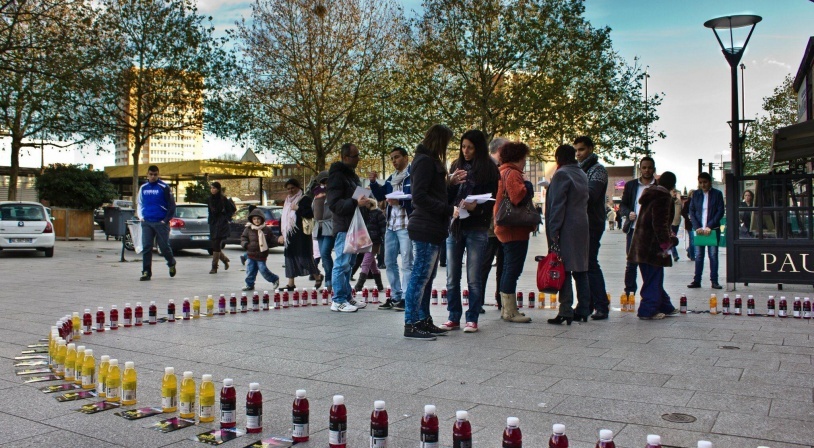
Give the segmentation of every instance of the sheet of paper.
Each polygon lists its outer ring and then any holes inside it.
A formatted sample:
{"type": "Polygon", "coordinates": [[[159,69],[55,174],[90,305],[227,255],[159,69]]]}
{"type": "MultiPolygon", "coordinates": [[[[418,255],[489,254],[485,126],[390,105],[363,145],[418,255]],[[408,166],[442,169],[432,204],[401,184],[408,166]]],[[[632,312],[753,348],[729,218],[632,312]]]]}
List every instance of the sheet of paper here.
{"type": "Polygon", "coordinates": [[[486,194],[476,195],[470,195],[465,198],[464,201],[468,203],[477,202],[478,204],[482,204],[489,201],[494,201],[494,198],[491,197],[491,194],[487,193],[486,194]]]}
{"type": "Polygon", "coordinates": [[[195,425],[195,421],[193,420],[183,419],[179,417],[174,417],[169,419],[163,420],[149,426],[148,428],[158,431],[162,433],[167,433],[172,432],[176,430],[195,425]]]}
{"type": "Polygon", "coordinates": [[[128,420],[136,420],[163,413],[162,412],[161,408],[153,407],[145,407],[141,408],[128,410],[120,412],[113,414],[122,417],[128,420]]]}
{"type": "Polygon", "coordinates": [[[293,440],[287,437],[279,436],[272,436],[255,442],[251,444],[244,447],[245,448],[260,448],[283,447],[290,447],[294,445],[293,440]]]}
{"type": "Polygon", "coordinates": [[[357,200],[362,197],[365,196],[372,197],[372,191],[361,187],[356,187],[356,188],[352,196],[352,198],[357,200]]]}
{"type": "Polygon", "coordinates": [[[213,430],[202,433],[192,437],[192,440],[216,446],[242,436],[246,433],[235,429],[221,429],[219,430],[213,430]]]}
{"type": "Polygon", "coordinates": [[[92,403],[83,405],[81,408],[74,410],[81,413],[86,414],[92,414],[112,409],[117,409],[122,405],[119,403],[113,403],[105,401],[99,401],[101,402],[92,403]]]}
{"type": "Polygon", "coordinates": [[[413,195],[409,194],[406,194],[401,191],[395,191],[386,195],[385,196],[386,199],[407,200],[411,199],[413,195]]]}
{"type": "Polygon", "coordinates": [[[65,391],[69,391],[74,390],[81,389],[81,386],[74,383],[66,383],[64,384],[52,385],[41,388],[40,391],[47,394],[65,391]]]}

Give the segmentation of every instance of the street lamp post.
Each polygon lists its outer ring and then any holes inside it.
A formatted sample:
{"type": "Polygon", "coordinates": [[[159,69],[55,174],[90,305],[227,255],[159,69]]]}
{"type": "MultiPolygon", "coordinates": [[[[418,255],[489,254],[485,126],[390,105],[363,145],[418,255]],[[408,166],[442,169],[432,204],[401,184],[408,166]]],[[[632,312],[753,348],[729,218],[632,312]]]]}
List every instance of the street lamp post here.
{"type": "Polygon", "coordinates": [[[649,110],[648,87],[648,80],[650,76],[647,70],[649,66],[645,70],[644,76],[645,98],[645,151],[646,155],[650,156],[649,145],[649,110]]]}

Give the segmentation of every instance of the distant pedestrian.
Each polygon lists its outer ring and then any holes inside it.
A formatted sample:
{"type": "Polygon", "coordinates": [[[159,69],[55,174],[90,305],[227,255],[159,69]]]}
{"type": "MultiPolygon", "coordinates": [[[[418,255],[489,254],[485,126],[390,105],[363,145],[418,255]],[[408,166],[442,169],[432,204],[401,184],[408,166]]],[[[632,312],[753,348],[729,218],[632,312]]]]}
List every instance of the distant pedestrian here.
{"type": "Polygon", "coordinates": [[[616,211],[611,207],[609,207],[609,209],[607,213],[608,226],[608,230],[612,231],[615,230],[616,216],[616,211]]]}
{"type": "MultiPolygon", "coordinates": [[[[245,265],[248,259],[248,255],[246,251],[244,251],[244,253],[240,255],[241,265],[245,265]]],[[[248,207],[248,211],[249,215],[258,207],[254,204],[250,204],[248,207]]],[[[249,223],[248,214],[247,216],[247,223],[249,223]]]]}
{"type": "MultiPolygon", "coordinates": [[[[719,241],[721,221],[725,212],[724,198],[722,192],[712,187],[712,179],[708,173],[703,172],[698,175],[699,189],[694,192],[691,198],[689,215],[692,222],[694,231],[699,235],[714,237],[715,242],[719,241]]],[[[718,282],[718,244],[706,246],[710,261],[710,280],[712,289],[723,289],[718,282]]],[[[703,246],[698,246],[696,250],[695,273],[693,281],[686,286],[689,288],[700,288],[704,265],[705,251],[703,246]]]]}
{"type": "Polygon", "coordinates": [[[373,279],[378,289],[383,291],[384,288],[377,262],[377,257],[380,247],[383,242],[386,229],[386,220],[383,213],[377,206],[376,201],[369,201],[367,209],[362,211],[365,221],[367,230],[373,244],[372,251],[363,254],[363,260],[361,264],[358,280],[355,289],[358,291],[362,290],[367,279],[373,279]]]}
{"type": "Polygon", "coordinates": [[[153,240],[157,241],[160,250],[168,265],[170,277],[174,277],[176,273],[176,262],[169,241],[170,221],[175,215],[176,205],[169,186],[159,179],[159,168],[155,165],[149,165],[147,173],[148,181],[139,188],[138,195],[138,216],[141,222],[142,231],[143,265],[140,281],[151,281],[152,272],[151,268],[153,240]]]}
{"type": "MultiPolygon", "coordinates": [[[[671,230],[674,235],[678,234],[681,217],[682,204],[680,192],[674,188],[671,192],[672,200],[673,198],[674,217],[671,223],[671,230]]],[[[679,261],[679,257],[676,244],[671,249],[672,257],[675,262],[679,261]]],[[[663,185],[660,182],[659,185],[663,185]]]]}
{"type": "Polygon", "coordinates": [[[313,235],[319,246],[320,259],[325,272],[324,277],[324,287],[332,292],[332,279],[333,261],[332,252],[334,245],[332,214],[326,203],[327,198],[326,189],[328,177],[328,171],[323,171],[318,174],[316,179],[317,185],[312,189],[313,201],[312,206],[314,213],[314,226],[313,235]]]}
{"type": "Polygon", "coordinates": [[[288,280],[287,288],[290,292],[295,289],[295,278],[300,276],[313,275],[316,281],[315,287],[320,288],[323,278],[315,266],[313,254],[313,246],[311,232],[306,233],[304,223],[314,218],[312,206],[312,199],[304,194],[298,180],[291,177],[284,185],[288,192],[281,218],[281,230],[280,243],[285,243],[285,274],[288,280]]]}
{"type": "Polygon", "coordinates": [[[208,274],[217,274],[219,261],[223,262],[225,270],[228,270],[230,261],[222,251],[225,239],[228,238],[230,231],[229,223],[235,211],[235,207],[231,200],[223,194],[220,182],[212,182],[210,186],[210,196],[207,201],[208,209],[208,219],[212,257],[211,269],[208,274]]]}
{"type": "Polygon", "coordinates": [[[681,215],[684,221],[684,228],[686,236],[687,248],[686,253],[689,260],[694,262],[696,258],[696,248],[694,245],[694,236],[692,222],[689,215],[690,205],[691,199],[695,191],[694,189],[689,191],[687,199],[683,201],[681,215]]]}
{"type": "Polygon", "coordinates": [[[279,285],[279,277],[268,269],[266,262],[270,248],[276,246],[277,242],[270,228],[265,225],[265,218],[264,213],[260,210],[256,209],[249,213],[248,221],[241,236],[241,246],[247,251],[246,285],[241,289],[244,291],[251,291],[255,289],[255,281],[258,272],[260,272],[264,279],[273,284],[271,290],[276,290],[279,285]]]}
{"type": "MultiPolygon", "coordinates": [[[[620,205],[620,210],[622,217],[625,221],[622,227],[622,231],[626,233],[626,253],[629,249],[633,235],[640,206],[638,200],[646,189],[655,184],[655,163],[653,158],[646,156],[640,160],[639,165],[640,177],[627,182],[624,187],[622,199],[620,205]]],[[[636,293],[638,288],[637,283],[637,274],[638,268],[634,262],[628,261],[626,265],[624,279],[624,290],[626,294],[636,293]]]]}
{"type": "MultiPolygon", "coordinates": [[[[502,305],[500,299],[500,280],[502,276],[503,266],[503,250],[502,245],[494,232],[494,219],[491,219],[488,234],[488,240],[486,249],[481,268],[481,278],[483,283],[484,299],[484,303],[488,293],[486,287],[488,282],[488,278],[494,261],[496,271],[494,295],[498,309],[502,312],[502,305]]],[[[490,157],[497,167],[499,165],[499,150],[508,140],[496,136],[490,143],[489,146],[490,157]]]]}

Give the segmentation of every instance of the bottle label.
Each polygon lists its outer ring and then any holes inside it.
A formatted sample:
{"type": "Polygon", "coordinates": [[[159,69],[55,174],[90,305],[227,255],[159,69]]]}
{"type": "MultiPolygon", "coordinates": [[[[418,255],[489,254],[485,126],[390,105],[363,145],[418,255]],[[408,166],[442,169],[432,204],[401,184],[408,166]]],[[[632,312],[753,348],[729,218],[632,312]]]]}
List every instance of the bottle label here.
{"type": "Polygon", "coordinates": [[[137,316],[135,319],[135,325],[142,325],[143,321],[143,318],[137,316]]]}
{"type": "Polygon", "coordinates": [[[382,438],[371,436],[370,441],[370,448],[386,448],[387,446],[387,439],[386,437],[382,438]]]}
{"type": "Polygon", "coordinates": [[[371,439],[374,440],[385,440],[388,436],[388,429],[389,428],[386,427],[382,428],[371,428],[371,439]]]}
{"type": "Polygon", "coordinates": [[[188,401],[184,399],[182,399],[179,404],[179,408],[180,414],[182,414],[189,415],[194,413],[194,398],[193,401],[188,401]]]}
{"type": "Polygon", "coordinates": [[[248,415],[248,411],[247,409],[246,424],[247,429],[262,428],[262,415],[248,415]]]}
{"type": "Polygon", "coordinates": [[[95,371],[91,372],[87,373],[89,374],[83,374],[82,377],[82,384],[83,388],[85,388],[92,387],[96,385],[96,378],[95,371]]]}
{"type": "Polygon", "coordinates": [[[199,413],[199,417],[203,419],[204,418],[213,418],[214,416],[214,405],[203,405],[203,403],[200,407],[199,413]]]}
{"type": "Polygon", "coordinates": [[[136,382],[126,382],[123,384],[122,395],[122,401],[136,401],[136,382]]]}
{"type": "Polygon", "coordinates": [[[161,401],[162,405],[162,408],[167,409],[173,408],[177,407],[177,397],[173,388],[169,393],[166,389],[162,393],[162,397],[161,401]]]}
{"type": "Polygon", "coordinates": [[[123,320],[125,326],[128,326],[132,324],[132,319],[125,317],[123,320]]]}
{"type": "Polygon", "coordinates": [[[301,437],[309,437],[309,422],[299,423],[295,421],[293,427],[292,436],[300,438],[301,437]]]}
{"type": "Polygon", "coordinates": [[[470,439],[468,440],[454,440],[453,443],[453,448],[472,448],[472,440],[470,439]]]}
{"type": "Polygon", "coordinates": [[[97,384],[96,389],[97,393],[102,394],[106,394],[107,392],[105,380],[100,378],[97,384]]]}
{"type": "Polygon", "coordinates": [[[439,448],[439,444],[437,440],[432,442],[428,441],[421,441],[419,446],[421,447],[419,448],[439,448]]]}
{"type": "Polygon", "coordinates": [[[347,444],[347,424],[344,422],[340,423],[331,423],[329,427],[329,444],[334,445],[343,445],[347,444]]]}
{"type": "Polygon", "coordinates": [[[111,388],[106,388],[106,396],[109,400],[111,399],[115,399],[119,398],[121,394],[120,391],[120,387],[109,387],[111,388]]]}
{"type": "Polygon", "coordinates": [[[420,448],[439,448],[439,433],[437,432],[426,433],[422,432],[420,438],[421,442],[420,444],[420,448]]]}
{"type": "Polygon", "coordinates": [[[75,371],[73,368],[67,367],[64,370],[64,374],[66,378],[74,378],[75,376],[75,371]]]}
{"type": "Polygon", "coordinates": [[[227,402],[221,402],[221,417],[220,419],[221,423],[236,423],[236,404],[227,402]]]}

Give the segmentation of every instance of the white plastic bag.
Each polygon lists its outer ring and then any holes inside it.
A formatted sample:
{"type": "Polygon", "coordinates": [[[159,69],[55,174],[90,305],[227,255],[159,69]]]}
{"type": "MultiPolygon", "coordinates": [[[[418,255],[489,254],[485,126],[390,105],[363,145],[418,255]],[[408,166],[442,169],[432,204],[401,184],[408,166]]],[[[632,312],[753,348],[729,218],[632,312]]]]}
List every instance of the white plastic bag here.
{"type": "Polygon", "coordinates": [[[143,252],[142,237],[142,231],[141,222],[137,221],[128,221],[127,226],[130,233],[131,238],[134,248],[136,254],[140,254],[143,252]]]}
{"type": "Polygon", "coordinates": [[[345,238],[344,253],[353,254],[357,254],[371,252],[373,244],[368,232],[362,216],[360,210],[356,208],[354,216],[352,219],[345,238]]]}

